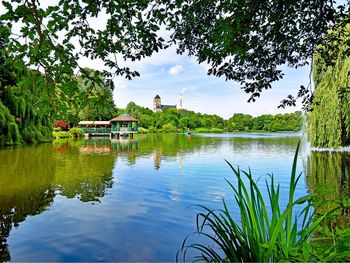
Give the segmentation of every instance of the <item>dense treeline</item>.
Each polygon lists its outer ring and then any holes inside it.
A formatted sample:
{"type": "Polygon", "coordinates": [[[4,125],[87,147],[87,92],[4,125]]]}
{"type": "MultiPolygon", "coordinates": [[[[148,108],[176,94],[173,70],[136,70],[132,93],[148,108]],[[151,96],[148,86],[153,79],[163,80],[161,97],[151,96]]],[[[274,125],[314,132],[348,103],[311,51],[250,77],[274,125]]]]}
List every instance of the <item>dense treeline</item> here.
{"type": "Polygon", "coordinates": [[[302,117],[301,112],[297,112],[288,114],[281,114],[273,115],[269,114],[256,117],[247,114],[237,113],[227,120],[226,120],[219,116],[215,115],[203,114],[185,110],[178,110],[173,108],[167,109],[159,113],[155,113],[150,109],[136,105],[134,102],[130,102],[125,109],[119,109],[117,114],[126,113],[134,116],[140,120],[140,126],[150,132],[179,132],[189,130],[193,130],[199,132],[217,132],[252,131],[299,131],[302,126],[302,117]]]}

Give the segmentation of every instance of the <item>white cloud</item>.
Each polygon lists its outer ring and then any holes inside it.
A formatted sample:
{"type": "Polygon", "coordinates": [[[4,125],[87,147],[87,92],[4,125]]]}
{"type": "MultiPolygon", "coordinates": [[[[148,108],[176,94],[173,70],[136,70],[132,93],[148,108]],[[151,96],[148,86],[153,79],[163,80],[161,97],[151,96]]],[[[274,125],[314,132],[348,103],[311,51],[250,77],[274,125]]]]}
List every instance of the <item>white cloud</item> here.
{"type": "Polygon", "coordinates": [[[172,75],[176,75],[184,71],[184,70],[183,66],[178,64],[179,65],[176,65],[170,68],[169,70],[169,74],[172,75]]]}

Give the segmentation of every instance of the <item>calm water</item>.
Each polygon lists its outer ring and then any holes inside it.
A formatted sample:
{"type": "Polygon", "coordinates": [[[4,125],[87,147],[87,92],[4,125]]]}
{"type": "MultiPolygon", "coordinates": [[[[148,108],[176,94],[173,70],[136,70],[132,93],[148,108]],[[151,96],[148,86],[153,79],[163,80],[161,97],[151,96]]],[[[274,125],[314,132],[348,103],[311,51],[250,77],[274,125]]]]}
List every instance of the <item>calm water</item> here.
{"type": "MultiPolygon", "coordinates": [[[[267,173],[273,172],[282,189],[282,201],[286,202],[291,166],[299,135],[286,133],[281,134],[243,133],[239,134],[208,135],[187,137],[183,135],[141,135],[131,141],[99,139],[60,142],[20,148],[6,148],[0,150],[0,261],[174,261],[176,253],[185,237],[195,229],[195,213],[201,210],[195,205],[205,205],[212,208],[219,208],[223,197],[229,202],[234,200],[224,178],[236,181],[224,159],[243,169],[250,168],[262,186],[267,173]]],[[[307,170],[307,176],[303,176],[296,193],[296,197],[332,184],[332,195],[337,196],[350,194],[349,183],[350,157],[344,154],[332,155],[326,153],[318,153],[303,158],[299,156],[298,171],[307,170]],[[338,172],[335,176],[327,177],[325,172],[329,169],[329,165],[338,172]]],[[[238,218],[237,210],[232,206],[233,214],[238,218]]]]}

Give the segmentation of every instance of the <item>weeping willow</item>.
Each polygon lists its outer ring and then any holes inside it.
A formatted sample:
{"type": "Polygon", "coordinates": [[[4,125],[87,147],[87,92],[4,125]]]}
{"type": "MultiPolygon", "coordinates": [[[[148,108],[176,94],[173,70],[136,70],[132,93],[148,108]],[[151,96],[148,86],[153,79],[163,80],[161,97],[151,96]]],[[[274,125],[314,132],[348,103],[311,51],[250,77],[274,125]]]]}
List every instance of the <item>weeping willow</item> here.
{"type": "Polygon", "coordinates": [[[24,77],[13,86],[9,87],[0,93],[0,145],[17,145],[25,143],[35,143],[51,141],[52,139],[52,130],[50,116],[50,109],[47,103],[47,95],[38,87],[42,86],[45,87],[44,82],[40,82],[40,78],[44,78],[37,73],[35,74],[29,71],[28,71],[24,77]]]}
{"type": "Polygon", "coordinates": [[[49,104],[50,96],[49,91],[48,78],[36,71],[30,70],[26,67],[21,59],[10,53],[9,42],[10,28],[6,25],[2,24],[0,20],[0,146],[7,145],[16,145],[24,143],[28,143],[43,142],[52,140],[52,131],[50,117],[50,113],[51,109],[49,104]]]}
{"type": "Polygon", "coordinates": [[[331,32],[330,35],[336,36],[330,46],[332,47],[328,52],[329,57],[323,58],[320,53],[316,53],[314,57],[313,73],[315,88],[314,99],[312,103],[312,109],[307,118],[308,126],[307,132],[309,140],[314,147],[336,147],[350,144],[350,58],[347,53],[350,37],[350,25],[348,24],[339,32],[331,32]],[[326,60],[332,57],[334,61],[330,63],[326,60]]]}

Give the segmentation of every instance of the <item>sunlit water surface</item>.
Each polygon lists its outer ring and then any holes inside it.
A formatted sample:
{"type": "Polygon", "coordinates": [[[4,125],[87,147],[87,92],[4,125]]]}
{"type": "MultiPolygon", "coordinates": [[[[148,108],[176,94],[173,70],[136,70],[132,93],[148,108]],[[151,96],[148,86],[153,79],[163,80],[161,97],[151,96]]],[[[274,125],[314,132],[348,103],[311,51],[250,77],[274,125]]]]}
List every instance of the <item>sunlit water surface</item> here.
{"type": "MultiPolygon", "coordinates": [[[[238,133],[231,134],[191,136],[179,135],[140,135],[134,140],[112,140],[100,138],[87,140],[67,141],[17,148],[2,148],[0,152],[0,261],[174,261],[177,252],[186,236],[195,230],[195,214],[202,210],[196,205],[204,205],[211,208],[221,208],[222,197],[229,203],[234,217],[239,218],[238,210],[233,204],[233,195],[224,179],[236,181],[224,159],[244,170],[250,169],[262,188],[265,198],[264,180],[268,178],[267,173],[273,173],[281,188],[282,205],[286,204],[290,174],[293,158],[301,134],[291,133],[238,133]]],[[[317,153],[304,156],[300,150],[297,167],[299,172],[306,170],[307,176],[303,175],[296,191],[296,198],[316,189],[319,185],[334,185],[333,195],[349,195],[348,181],[350,157],[345,154],[332,155],[328,153],[317,153]],[[330,164],[338,174],[330,178],[325,175],[330,164]]],[[[189,259],[193,256],[190,252],[189,259]]]]}

